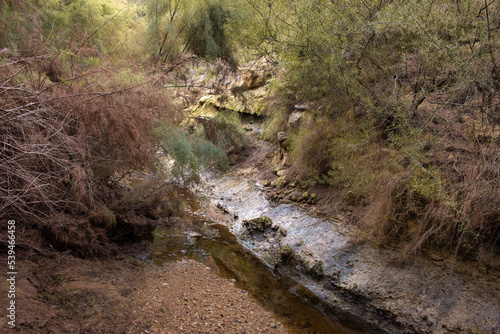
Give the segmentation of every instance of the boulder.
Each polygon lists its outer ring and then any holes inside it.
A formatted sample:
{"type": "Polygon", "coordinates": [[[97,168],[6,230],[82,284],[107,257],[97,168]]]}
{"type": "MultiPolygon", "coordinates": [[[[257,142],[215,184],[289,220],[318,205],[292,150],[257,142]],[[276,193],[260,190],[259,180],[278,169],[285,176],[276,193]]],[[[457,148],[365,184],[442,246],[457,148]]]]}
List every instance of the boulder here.
{"type": "Polygon", "coordinates": [[[264,232],[272,226],[272,221],[269,217],[265,216],[260,217],[249,220],[245,220],[244,219],[243,224],[247,229],[250,233],[259,232],[264,232]]]}
{"type": "Polygon", "coordinates": [[[249,70],[243,73],[240,80],[234,88],[239,91],[244,91],[254,89],[263,86],[266,82],[271,76],[270,74],[263,71],[259,71],[249,70]]]}
{"type": "Polygon", "coordinates": [[[294,111],[289,117],[288,122],[289,127],[293,127],[292,128],[296,127],[300,125],[300,120],[301,120],[303,116],[303,112],[298,111],[294,111]]]}

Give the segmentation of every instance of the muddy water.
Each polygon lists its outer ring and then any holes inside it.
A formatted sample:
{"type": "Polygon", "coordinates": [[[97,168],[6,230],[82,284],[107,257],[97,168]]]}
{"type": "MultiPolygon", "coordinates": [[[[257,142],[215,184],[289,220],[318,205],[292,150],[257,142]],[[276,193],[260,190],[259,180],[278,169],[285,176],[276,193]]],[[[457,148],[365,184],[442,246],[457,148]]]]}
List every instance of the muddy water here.
{"type": "Polygon", "coordinates": [[[152,245],[151,256],[155,264],[160,265],[167,262],[178,261],[189,259],[198,261],[218,272],[220,276],[232,280],[241,288],[248,291],[255,299],[265,307],[273,312],[292,333],[326,333],[330,334],[343,333],[368,333],[361,324],[333,322],[336,317],[333,311],[324,305],[305,287],[272,273],[267,267],[254,256],[240,245],[225,226],[202,221],[192,222],[188,227],[183,225],[162,227],[156,229],[152,245]]]}

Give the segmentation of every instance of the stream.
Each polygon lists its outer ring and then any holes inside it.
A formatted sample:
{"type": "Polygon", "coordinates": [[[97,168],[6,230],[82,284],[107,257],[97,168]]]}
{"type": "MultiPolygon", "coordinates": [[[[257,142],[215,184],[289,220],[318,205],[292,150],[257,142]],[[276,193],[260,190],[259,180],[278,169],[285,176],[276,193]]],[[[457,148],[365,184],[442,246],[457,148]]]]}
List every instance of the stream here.
{"type": "Polygon", "coordinates": [[[261,304],[276,315],[292,333],[457,333],[499,333],[500,289],[496,277],[484,275],[457,264],[450,266],[442,260],[432,261],[416,256],[400,262],[394,260],[399,254],[393,250],[381,248],[359,240],[355,230],[341,222],[316,218],[296,205],[273,203],[266,198],[263,184],[224,174],[209,178],[203,189],[205,200],[218,210],[219,217],[215,222],[203,215],[198,205],[191,205],[191,210],[183,220],[168,222],[167,226],[156,228],[150,256],[157,265],[173,261],[196,260],[211,268],[221,276],[233,281],[242,289],[246,290],[261,304]],[[262,219],[268,223],[259,225],[262,219]]]}
{"type": "Polygon", "coordinates": [[[317,298],[309,289],[291,279],[274,273],[255,256],[241,245],[225,226],[198,219],[188,229],[177,226],[162,226],[155,229],[151,252],[151,256],[155,265],[161,265],[168,262],[187,260],[195,260],[217,272],[219,276],[234,281],[239,288],[247,291],[263,306],[275,314],[292,333],[323,333],[328,334],[353,333],[374,333],[358,323],[340,320],[335,316],[334,311],[317,298]]]}

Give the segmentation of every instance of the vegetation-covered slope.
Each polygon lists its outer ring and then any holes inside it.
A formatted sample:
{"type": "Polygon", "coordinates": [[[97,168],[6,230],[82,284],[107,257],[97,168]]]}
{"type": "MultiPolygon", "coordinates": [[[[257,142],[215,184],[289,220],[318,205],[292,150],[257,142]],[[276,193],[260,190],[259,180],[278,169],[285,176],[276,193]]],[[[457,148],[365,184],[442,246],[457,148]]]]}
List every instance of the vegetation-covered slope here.
{"type": "Polygon", "coordinates": [[[500,120],[499,95],[499,8],[496,1],[295,1],[265,2],[249,1],[258,13],[257,17],[263,23],[265,40],[263,52],[275,57],[284,67],[281,96],[273,107],[272,118],[266,137],[274,139],[279,131],[287,132],[294,168],[305,177],[334,187],[351,189],[367,206],[364,226],[385,242],[403,242],[409,251],[413,252],[430,245],[479,254],[488,262],[492,254],[498,253],[498,239],[500,234],[499,169],[499,124],[500,120]],[[297,130],[286,124],[295,104],[308,104],[312,118],[297,130]]]}
{"type": "Polygon", "coordinates": [[[179,127],[184,117],[160,82],[165,75],[161,67],[152,71],[145,49],[146,24],[139,7],[127,3],[102,1],[20,1],[2,2],[0,21],[3,33],[0,37],[0,176],[0,216],[4,221],[17,220],[19,229],[28,228],[27,240],[20,238],[19,242],[31,245],[33,241],[84,256],[106,253],[110,250],[109,239],[117,241],[140,238],[144,229],[149,230],[156,219],[174,213],[179,184],[196,179],[198,170],[209,164],[227,164],[223,150],[204,138],[204,134],[188,133],[179,127]],[[41,233],[42,238],[34,237],[31,233],[41,233]],[[161,153],[174,160],[166,161],[161,153]]]}

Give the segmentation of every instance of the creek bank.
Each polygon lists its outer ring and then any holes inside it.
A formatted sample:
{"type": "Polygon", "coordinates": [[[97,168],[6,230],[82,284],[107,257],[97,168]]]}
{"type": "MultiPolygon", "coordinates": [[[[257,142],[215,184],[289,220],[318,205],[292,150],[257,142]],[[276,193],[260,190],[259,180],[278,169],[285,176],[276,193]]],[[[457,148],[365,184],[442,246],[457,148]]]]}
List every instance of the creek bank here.
{"type": "Polygon", "coordinates": [[[394,251],[375,247],[367,243],[361,242],[358,233],[340,222],[316,218],[292,204],[275,204],[266,199],[261,182],[254,183],[241,178],[224,176],[209,180],[209,191],[212,203],[227,213],[226,225],[239,241],[263,260],[270,269],[295,278],[326,303],[340,312],[367,321],[386,333],[499,333],[500,289],[498,275],[485,275],[479,272],[473,273],[461,269],[459,264],[454,265],[444,262],[437,264],[419,257],[410,258],[403,263],[396,261],[400,254],[394,251]],[[264,216],[266,224],[254,225],[247,223],[264,216]]]}

